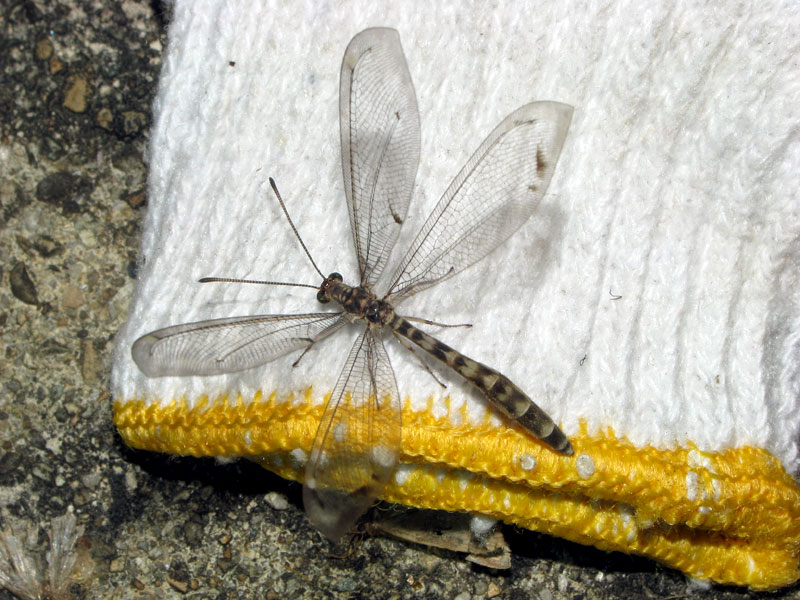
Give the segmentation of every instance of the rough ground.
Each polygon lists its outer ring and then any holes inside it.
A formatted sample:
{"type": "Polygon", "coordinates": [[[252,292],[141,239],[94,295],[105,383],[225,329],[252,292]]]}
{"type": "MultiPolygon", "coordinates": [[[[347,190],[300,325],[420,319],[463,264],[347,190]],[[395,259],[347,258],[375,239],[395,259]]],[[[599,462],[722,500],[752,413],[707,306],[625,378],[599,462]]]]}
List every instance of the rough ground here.
{"type": "MultiPolygon", "coordinates": [[[[151,112],[169,19],[168,10],[156,3],[77,0],[44,1],[5,0],[0,4],[2,33],[0,53],[0,309],[3,354],[0,402],[0,528],[26,526],[40,528],[29,544],[38,553],[48,546],[43,527],[71,508],[85,531],[78,548],[88,566],[66,597],[76,598],[461,598],[538,598],[542,600],[577,598],[750,598],[744,590],[692,587],[681,574],[636,557],[608,554],[541,535],[506,529],[514,554],[510,572],[496,572],[471,565],[455,554],[382,538],[363,538],[346,557],[331,556],[327,545],[303,518],[298,487],[245,462],[231,465],[131,451],[121,442],[112,425],[108,381],[115,333],[124,320],[135,277],[141,215],[146,208],[146,153],[151,112]]],[[[796,588],[766,596],[775,599],[800,599],[796,588]]],[[[13,597],[0,589],[0,600],[13,597]]]]}

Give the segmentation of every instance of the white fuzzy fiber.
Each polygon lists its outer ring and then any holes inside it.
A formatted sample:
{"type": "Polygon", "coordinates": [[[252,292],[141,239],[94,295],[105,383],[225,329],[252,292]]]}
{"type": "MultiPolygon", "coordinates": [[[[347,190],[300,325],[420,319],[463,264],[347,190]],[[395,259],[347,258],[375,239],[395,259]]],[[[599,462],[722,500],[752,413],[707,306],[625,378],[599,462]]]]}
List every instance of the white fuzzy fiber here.
{"type": "MultiPolygon", "coordinates": [[[[318,310],[313,290],[195,283],[210,275],[319,283],[270,193],[267,177],[274,176],[303,237],[324,272],[339,271],[356,284],[356,265],[344,199],[339,151],[338,84],[340,62],[348,41],[360,30],[376,25],[398,28],[416,90],[422,123],[422,151],[416,193],[389,272],[451,179],[492,127],[516,107],[534,100],[558,100],[575,106],[574,119],[550,189],[535,217],[506,244],[481,263],[399,306],[400,313],[452,323],[473,322],[473,329],[428,330],[452,346],[508,375],[572,434],[584,420],[590,432],[609,428],[637,444],[670,447],[691,443],[710,451],[741,445],[765,447],[797,474],[800,421],[800,42],[800,13],[795,2],[722,3],[657,2],[494,2],[491,9],[461,2],[349,2],[321,3],[179,0],[174,6],[150,146],[149,204],[145,218],[140,278],[128,322],[119,335],[112,385],[115,398],[160,397],[280,389],[287,393],[313,384],[320,394],[333,386],[357,329],[350,327],[314,349],[295,370],[290,356],[247,372],[222,377],[148,380],[129,358],[132,340],[152,329],[205,318],[318,310]]],[[[401,393],[418,402],[443,391],[402,347],[387,339],[401,393]]],[[[441,370],[456,407],[465,402],[471,418],[483,415],[484,399],[441,370]]]]}

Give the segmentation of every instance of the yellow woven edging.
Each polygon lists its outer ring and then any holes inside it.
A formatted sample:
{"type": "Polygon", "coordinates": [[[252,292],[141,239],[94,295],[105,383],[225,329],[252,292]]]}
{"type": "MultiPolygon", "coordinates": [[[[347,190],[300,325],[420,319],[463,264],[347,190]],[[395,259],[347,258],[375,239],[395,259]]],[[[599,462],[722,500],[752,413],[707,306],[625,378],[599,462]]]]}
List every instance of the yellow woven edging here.
{"type": "MultiPolygon", "coordinates": [[[[585,429],[570,438],[576,451],[574,457],[559,456],[513,428],[484,424],[454,426],[450,417],[434,418],[432,410],[413,412],[407,403],[403,413],[402,451],[397,476],[384,491],[383,499],[418,507],[478,513],[596,547],[650,556],[695,577],[760,589],[781,587],[798,579],[798,554],[800,550],[800,489],[775,458],[762,449],[748,447],[706,454],[689,447],[669,451],[636,447],[610,432],[590,436],[585,429]]],[[[312,406],[310,388],[302,403],[277,403],[258,394],[251,401],[203,398],[192,405],[184,400],[164,404],[139,400],[114,402],[114,421],[126,443],[137,448],[191,456],[239,456],[251,458],[284,477],[301,481],[304,462],[322,413],[322,405],[312,406]]]]}

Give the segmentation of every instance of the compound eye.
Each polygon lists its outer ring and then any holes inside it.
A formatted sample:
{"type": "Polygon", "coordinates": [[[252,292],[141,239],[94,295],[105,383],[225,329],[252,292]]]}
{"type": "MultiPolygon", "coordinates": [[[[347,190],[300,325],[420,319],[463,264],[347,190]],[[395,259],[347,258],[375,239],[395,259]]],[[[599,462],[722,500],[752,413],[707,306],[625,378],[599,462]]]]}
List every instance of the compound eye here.
{"type": "Polygon", "coordinates": [[[324,304],[329,302],[330,300],[324,290],[320,289],[317,294],[317,301],[324,304]]]}
{"type": "Polygon", "coordinates": [[[343,281],[343,279],[342,275],[337,272],[334,272],[330,274],[328,278],[330,279],[334,279],[338,281],[343,281]]]}

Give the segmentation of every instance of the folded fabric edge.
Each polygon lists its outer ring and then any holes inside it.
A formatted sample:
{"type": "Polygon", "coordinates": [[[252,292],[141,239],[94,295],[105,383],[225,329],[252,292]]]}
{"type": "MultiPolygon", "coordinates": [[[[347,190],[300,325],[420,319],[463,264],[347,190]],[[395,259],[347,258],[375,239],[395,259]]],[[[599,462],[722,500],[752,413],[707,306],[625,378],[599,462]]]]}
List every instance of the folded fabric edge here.
{"type": "MultiPolygon", "coordinates": [[[[760,448],[745,447],[710,453],[691,448],[668,450],[636,447],[608,431],[590,436],[585,426],[571,438],[576,452],[571,458],[558,455],[512,427],[498,427],[487,423],[454,425],[451,416],[435,417],[432,410],[414,411],[407,400],[403,413],[403,431],[400,467],[382,496],[385,500],[423,508],[476,513],[599,548],[646,555],[695,577],[758,589],[777,588],[797,580],[800,531],[800,488],[774,457],[760,448]]],[[[222,397],[164,402],[149,397],[114,402],[114,422],[126,443],[136,448],[182,455],[245,457],[289,479],[302,480],[304,464],[324,407],[312,404],[312,391],[309,387],[300,401],[276,402],[276,395],[256,393],[252,399],[222,397]]]]}

